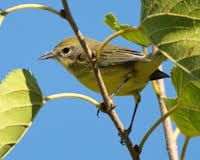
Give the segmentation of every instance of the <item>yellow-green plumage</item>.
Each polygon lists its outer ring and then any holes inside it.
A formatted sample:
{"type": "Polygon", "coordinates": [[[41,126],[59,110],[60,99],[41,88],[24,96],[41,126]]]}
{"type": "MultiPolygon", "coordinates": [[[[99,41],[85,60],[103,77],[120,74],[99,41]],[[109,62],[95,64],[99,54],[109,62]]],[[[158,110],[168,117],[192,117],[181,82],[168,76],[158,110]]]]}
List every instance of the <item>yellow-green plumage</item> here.
{"type": "MultiPolygon", "coordinates": [[[[116,95],[121,96],[129,95],[133,95],[136,103],[132,118],[131,123],[127,131],[127,137],[129,133],[130,133],[137,108],[140,101],[140,94],[141,90],[145,87],[149,80],[159,79],[167,77],[169,76],[157,69],[160,64],[166,59],[161,53],[157,52],[154,54],[149,54],[146,56],[142,55],[142,54],[127,48],[122,47],[113,45],[106,45],[103,49],[97,63],[99,67],[105,84],[109,94],[116,92],[116,95]],[[117,88],[121,88],[116,91],[117,88]]],[[[55,59],[59,62],[71,73],[85,86],[90,89],[96,92],[99,92],[99,90],[91,65],[78,40],[76,37],[71,37],[64,40],[56,46],[54,50],[50,53],[41,57],[40,59],[46,59],[51,58],[55,59]]],[[[89,38],[85,38],[86,41],[90,49],[94,50],[98,50],[101,43],[95,40],[89,38]]]]}
{"type": "MultiPolygon", "coordinates": [[[[134,95],[139,93],[146,85],[150,79],[152,74],[156,71],[157,68],[165,58],[159,53],[154,55],[152,54],[145,56],[137,52],[130,49],[113,45],[106,45],[102,51],[98,64],[107,89],[110,95],[128,76],[131,76],[130,80],[124,85],[122,87],[116,94],[120,96],[129,95],[134,95]]],[[[71,37],[64,40],[55,47],[51,54],[46,55],[47,58],[54,58],[59,62],[80,81],[83,85],[92,90],[96,92],[99,92],[98,86],[95,77],[88,59],[81,47],[77,38],[75,37],[71,37]],[[63,53],[63,50],[67,48],[70,50],[66,53],[63,53]]],[[[85,38],[87,43],[92,50],[97,50],[101,43],[95,40],[89,38],[85,38]]],[[[164,74],[162,74],[160,78],[163,78],[164,74]]]]}

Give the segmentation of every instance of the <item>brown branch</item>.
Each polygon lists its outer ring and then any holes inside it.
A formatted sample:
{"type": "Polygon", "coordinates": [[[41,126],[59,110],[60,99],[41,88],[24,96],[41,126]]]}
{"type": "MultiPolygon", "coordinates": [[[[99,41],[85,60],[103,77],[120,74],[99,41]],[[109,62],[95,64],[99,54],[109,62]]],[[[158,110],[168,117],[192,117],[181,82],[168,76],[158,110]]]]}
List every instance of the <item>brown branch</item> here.
{"type": "Polygon", "coordinates": [[[86,43],[83,36],[77,26],[71,14],[68,4],[66,0],[62,0],[62,1],[64,8],[64,15],[66,19],[70,24],[74,31],[84,51],[87,55],[89,60],[90,60],[93,70],[94,73],[98,84],[99,88],[104,100],[104,102],[108,110],[107,111],[112,109],[113,103],[109,96],[105,86],[101,75],[99,69],[94,61],[93,62],[92,56],[92,52],[86,43]]]}
{"type": "MultiPolygon", "coordinates": [[[[165,133],[167,149],[170,160],[178,160],[178,154],[176,140],[174,139],[172,125],[171,126],[171,121],[170,117],[168,117],[163,121],[164,133],[165,133]]],[[[159,90],[159,94],[157,94],[157,96],[159,103],[161,114],[162,116],[167,113],[167,111],[166,107],[162,98],[165,98],[166,96],[165,91],[164,80],[162,79],[158,80],[156,80],[156,83],[159,90]]],[[[153,52],[157,51],[156,50],[154,46],[153,48],[153,52]]],[[[160,66],[159,69],[162,70],[162,66],[160,66]]]]}
{"type": "MultiPolygon", "coordinates": [[[[176,140],[174,139],[172,127],[170,117],[166,118],[163,122],[163,124],[165,133],[167,149],[170,159],[171,160],[178,160],[178,154],[176,140]]],[[[157,95],[157,96],[159,103],[161,113],[163,116],[166,112],[167,114],[167,110],[166,108],[163,100],[161,99],[167,96],[165,96],[164,80],[163,79],[161,80],[157,80],[156,83],[160,91],[160,95],[157,95]]],[[[161,67],[160,68],[161,70],[161,67]]]]}
{"type": "Polygon", "coordinates": [[[64,8],[64,16],[71,26],[75,33],[83,49],[91,63],[93,71],[95,75],[98,85],[99,88],[103,98],[106,109],[105,110],[101,109],[107,113],[115,125],[122,138],[123,138],[131,156],[133,160],[139,160],[139,155],[129,138],[124,138],[125,137],[124,127],[114,109],[112,109],[114,105],[114,104],[108,93],[103,80],[99,69],[97,65],[96,61],[93,60],[92,56],[92,52],[88,46],[76,24],[72,16],[68,5],[67,0],[62,0],[62,1],[64,8]]]}
{"type": "Polygon", "coordinates": [[[139,156],[140,152],[139,154],[139,150],[140,149],[136,150],[136,147],[134,147],[129,137],[125,137],[124,128],[124,127],[119,118],[116,112],[114,111],[116,110],[111,110],[110,114],[109,112],[108,114],[111,119],[115,125],[117,129],[121,136],[125,141],[124,141],[129,151],[129,153],[130,153],[133,160],[140,160],[139,156]]]}

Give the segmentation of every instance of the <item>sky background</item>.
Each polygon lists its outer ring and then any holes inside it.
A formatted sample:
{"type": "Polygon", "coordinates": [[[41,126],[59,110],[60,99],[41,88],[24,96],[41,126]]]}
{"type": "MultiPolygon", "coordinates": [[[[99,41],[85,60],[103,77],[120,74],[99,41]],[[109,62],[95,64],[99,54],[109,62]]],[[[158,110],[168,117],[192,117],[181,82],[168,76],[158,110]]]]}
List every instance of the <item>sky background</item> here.
{"type": "MultiPolygon", "coordinates": [[[[6,156],[5,160],[25,160],[46,159],[50,160],[61,159],[70,159],[74,160],[81,159],[93,159],[97,160],[108,159],[131,159],[126,147],[120,144],[120,138],[116,129],[106,114],[100,112],[100,119],[96,115],[97,109],[91,104],[83,100],[71,98],[64,98],[47,102],[40,111],[29,130],[12,151],[6,156]]],[[[4,79],[7,74],[14,69],[23,68],[31,70],[37,80],[42,92],[44,96],[60,93],[68,93],[72,92],[84,94],[90,96],[100,102],[103,100],[100,95],[89,90],[82,85],[59,64],[55,61],[51,60],[42,61],[36,60],[42,55],[50,51],[63,39],[75,35],[67,22],[56,15],[46,11],[33,9],[27,9],[14,12],[6,16],[0,29],[1,58],[0,59],[0,80],[4,79]]],[[[105,14],[112,12],[118,19],[121,24],[128,24],[134,26],[138,26],[140,22],[140,11],[141,5],[139,0],[125,0],[127,1],[105,0],[98,1],[90,0],[69,0],[69,4],[73,15],[83,35],[101,41],[114,32],[110,28],[103,23],[105,14]]],[[[139,144],[145,133],[160,116],[159,106],[150,82],[147,87],[141,93],[142,99],[136,117],[131,137],[134,144],[139,144]]],[[[153,159],[158,160],[160,159],[165,160],[169,159],[167,154],[163,129],[161,124],[151,135],[145,144],[141,156],[141,160],[153,159]]],[[[117,106],[116,110],[126,129],[129,124],[134,106],[134,101],[132,96],[115,97],[114,101],[117,106]]],[[[37,3],[46,5],[54,8],[58,10],[62,9],[61,0],[42,0],[20,0],[0,0],[0,8],[4,10],[10,7],[25,3],[37,3]]],[[[187,151],[185,159],[199,160],[200,137],[191,139],[187,151]]],[[[131,48],[141,52],[141,47],[133,44],[121,38],[117,38],[111,43],[131,48]]],[[[165,80],[168,97],[175,97],[175,93],[170,78],[165,80]]],[[[178,141],[178,149],[180,154],[184,140],[184,136],[179,134],[178,141]]],[[[164,71],[170,74],[171,63],[167,61],[164,64],[164,71]]]]}

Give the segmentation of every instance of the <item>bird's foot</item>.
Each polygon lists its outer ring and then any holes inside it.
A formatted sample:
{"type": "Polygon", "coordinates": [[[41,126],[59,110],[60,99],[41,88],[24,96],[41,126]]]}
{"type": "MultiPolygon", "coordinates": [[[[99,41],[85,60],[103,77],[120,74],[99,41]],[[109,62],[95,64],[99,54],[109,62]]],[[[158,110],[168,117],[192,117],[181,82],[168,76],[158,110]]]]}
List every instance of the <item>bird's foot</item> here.
{"type": "MultiPolygon", "coordinates": [[[[101,107],[99,109],[98,107],[97,114],[98,119],[99,117],[100,110],[101,111],[107,113],[108,113],[106,106],[104,102],[102,102],[100,103],[101,107]]],[[[113,105],[111,108],[111,110],[115,109],[116,105],[113,105]]]]}

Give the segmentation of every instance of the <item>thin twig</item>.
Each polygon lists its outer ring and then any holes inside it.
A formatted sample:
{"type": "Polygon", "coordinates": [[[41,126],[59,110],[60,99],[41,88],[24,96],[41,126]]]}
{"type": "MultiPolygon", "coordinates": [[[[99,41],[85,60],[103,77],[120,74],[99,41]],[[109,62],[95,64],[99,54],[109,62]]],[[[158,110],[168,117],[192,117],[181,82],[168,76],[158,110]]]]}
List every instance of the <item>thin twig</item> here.
{"type": "Polygon", "coordinates": [[[174,132],[173,136],[176,141],[178,137],[178,136],[180,133],[180,131],[178,127],[177,127],[174,132]]]}
{"type": "MultiPolygon", "coordinates": [[[[163,121],[164,133],[165,133],[167,149],[170,160],[178,160],[178,154],[176,140],[174,139],[172,126],[171,123],[170,117],[168,117],[163,121]]],[[[163,100],[166,96],[165,91],[164,80],[162,79],[158,80],[156,80],[156,84],[154,85],[154,89],[156,93],[160,108],[161,114],[162,116],[166,114],[167,112],[167,110],[163,100]]],[[[153,50],[154,54],[156,52],[156,48],[154,47],[153,46],[153,50]]],[[[160,66],[159,69],[162,70],[162,66],[160,66]]]]}
{"type": "Polygon", "coordinates": [[[45,97],[45,101],[52,100],[52,99],[65,98],[78,98],[83,99],[93,104],[97,107],[100,108],[100,103],[99,103],[95,100],[90,97],[80,94],[74,93],[58,93],[60,94],[56,94],[45,97]]]}
{"type": "Polygon", "coordinates": [[[147,48],[146,47],[142,47],[143,54],[146,55],[147,55],[147,48]]]}
{"type": "Polygon", "coordinates": [[[19,5],[6,9],[8,10],[3,11],[3,15],[4,13],[5,15],[17,10],[32,8],[36,9],[40,9],[49,11],[63,18],[60,12],[52,8],[39,4],[21,4],[23,5],[19,5]]]}
{"type": "Polygon", "coordinates": [[[130,32],[137,31],[138,29],[134,27],[133,27],[123,30],[118,31],[114,33],[108,37],[102,42],[97,51],[97,56],[96,57],[98,61],[99,58],[102,50],[110,41],[118,36],[122,35],[122,34],[130,32]]]}
{"type": "MultiPolygon", "coordinates": [[[[121,136],[125,135],[124,131],[124,127],[114,109],[112,109],[113,105],[114,105],[112,100],[109,96],[107,90],[105,86],[99,69],[95,61],[93,61],[92,57],[92,53],[80,31],[77,26],[72,16],[68,5],[67,0],[62,0],[62,1],[64,8],[64,12],[66,20],[69,22],[75,33],[83,49],[91,63],[93,69],[97,82],[99,88],[101,92],[102,96],[104,100],[105,105],[107,109],[106,109],[109,116],[115,125],[119,132],[121,136]]],[[[139,160],[139,156],[138,153],[133,146],[134,146],[129,138],[125,138],[125,143],[131,155],[133,160],[139,160]]]]}
{"type": "Polygon", "coordinates": [[[144,144],[153,131],[156,129],[159,124],[163,122],[163,120],[164,120],[170,115],[180,108],[182,106],[178,105],[176,106],[175,106],[172,108],[158,120],[154,123],[152,127],[148,130],[143,138],[140,143],[139,148],[139,149],[141,153],[144,144]]]}
{"type": "Polygon", "coordinates": [[[186,137],[182,150],[181,155],[181,160],[184,160],[185,155],[186,151],[190,138],[191,137],[186,137]]]}

